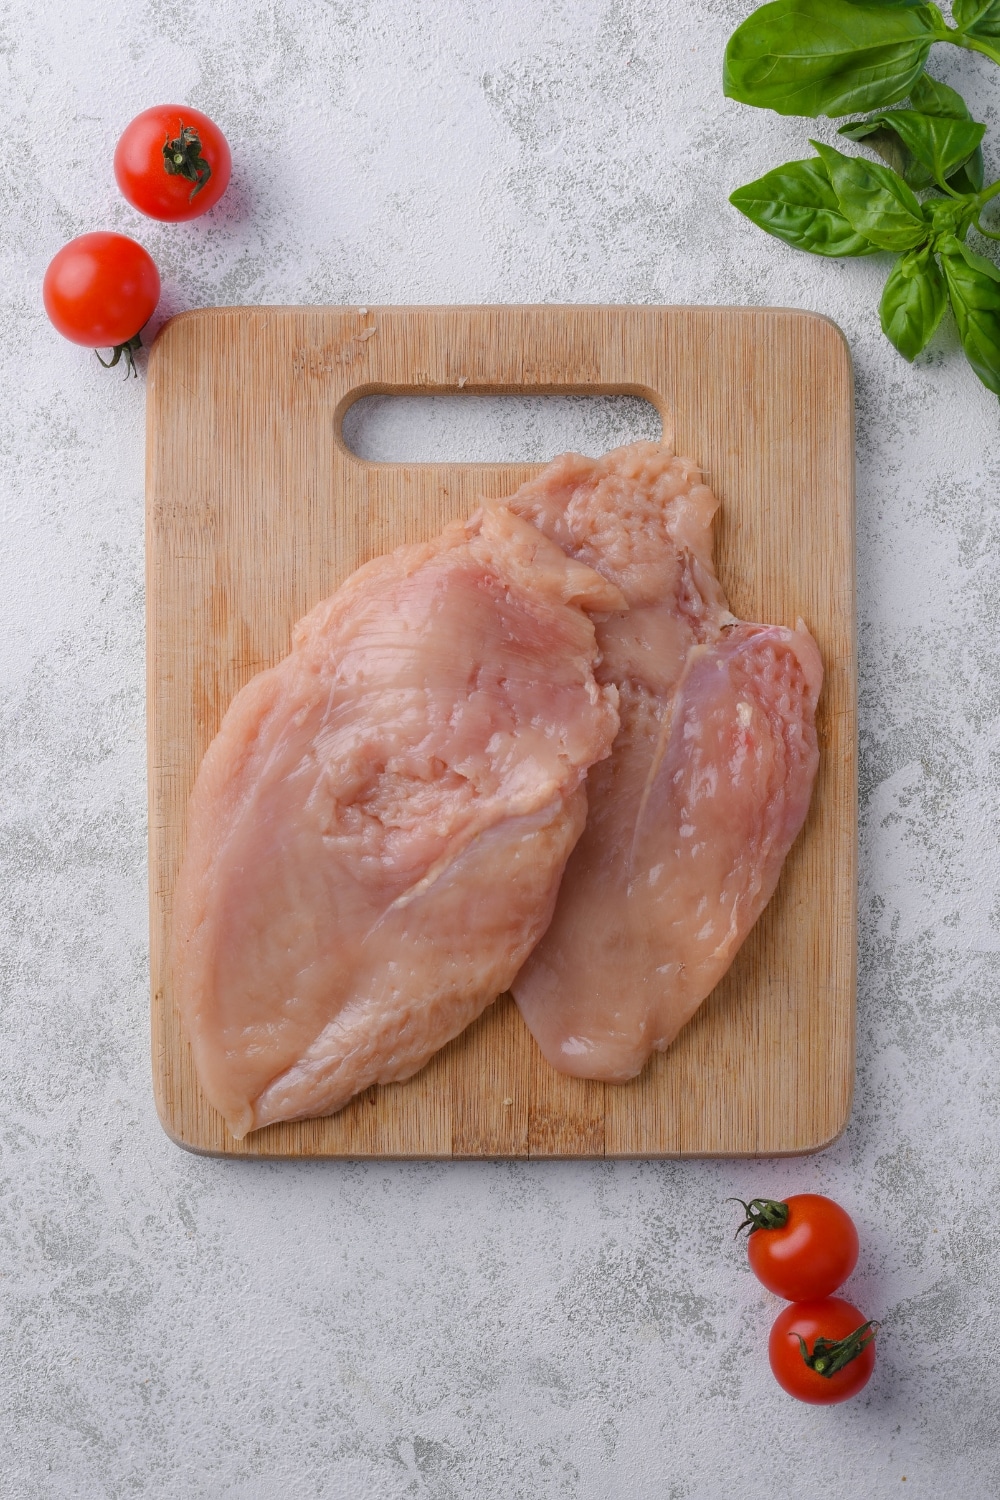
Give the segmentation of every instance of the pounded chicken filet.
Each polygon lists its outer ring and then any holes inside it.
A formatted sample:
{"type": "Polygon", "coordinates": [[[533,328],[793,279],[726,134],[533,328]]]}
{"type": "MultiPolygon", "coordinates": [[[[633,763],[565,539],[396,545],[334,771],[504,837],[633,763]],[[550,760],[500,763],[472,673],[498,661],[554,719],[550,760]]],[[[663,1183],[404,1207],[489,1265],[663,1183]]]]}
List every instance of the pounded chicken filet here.
{"type": "Polygon", "coordinates": [[[173,949],[176,992],[202,1085],[237,1137],[268,1122],[334,1112],[365,1086],[408,1078],[505,989],[550,920],[562,869],[585,821],[587,768],[609,752],[618,724],[616,688],[594,680],[595,633],[587,611],[621,610],[626,602],[616,586],[500,507],[453,526],[431,544],[403,548],[362,568],[295,628],[291,654],[238,693],[202,763],[190,801],[185,854],[176,889],[173,949]]]}
{"type": "Polygon", "coordinates": [[[818,759],[813,717],[823,675],[818,651],[807,630],[739,624],[728,610],[712,565],[712,520],[717,503],[694,464],[650,442],[613,451],[598,462],[567,454],[503,503],[620,587],[631,608],[598,624],[599,679],[619,687],[621,727],[610,758],[594,766],[588,778],[588,824],[569,861],[552,923],[512,985],[519,1008],[548,1061],[564,1072],[617,1082],[637,1075],[653,1050],[665,1048],[722,976],[774,890],[782,863],[806,816],[818,759]]]}

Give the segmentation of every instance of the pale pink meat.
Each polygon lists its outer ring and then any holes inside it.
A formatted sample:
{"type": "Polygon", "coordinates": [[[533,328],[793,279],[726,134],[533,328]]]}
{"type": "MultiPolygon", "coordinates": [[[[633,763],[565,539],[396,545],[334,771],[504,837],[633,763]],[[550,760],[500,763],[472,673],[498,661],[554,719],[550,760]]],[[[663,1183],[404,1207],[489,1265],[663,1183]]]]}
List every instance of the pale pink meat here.
{"type": "Polygon", "coordinates": [[[608,753],[618,726],[617,689],[594,680],[595,632],[588,611],[620,610],[626,603],[618,588],[500,507],[453,526],[431,544],[403,548],[362,568],[296,627],[290,654],[238,693],[202,763],[189,805],[186,848],[175,894],[173,957],[176,994],[202,1085],[236,1136],[276,1120],[333,1113],[367,1085],[407,1079],[505,989],[549,922],[563,867],[585,821],[587,769],[608,753]]]}
{"type": "Polygon", "coordinates": [[[594,765],[588,778],[588,825],[569,860],[552,923],[511,986],[519,1007],[549,1063],[564,1072],[616,1082],[634,1077],[655,1049],[664,1049],[719,981],[774,890],[785,857],[806,816],[818,761],[814,714],[822,679],[820,656],[807,629],[739,624],[729,612],[712,563],[712,521],[717,502],[693,463],[653,444],[640,442],[594,461],[567,454],[503,503],[620,587],[631,608],[598,623],[599,680],[619,687],[621,727],[610,758],[594,765]]]}

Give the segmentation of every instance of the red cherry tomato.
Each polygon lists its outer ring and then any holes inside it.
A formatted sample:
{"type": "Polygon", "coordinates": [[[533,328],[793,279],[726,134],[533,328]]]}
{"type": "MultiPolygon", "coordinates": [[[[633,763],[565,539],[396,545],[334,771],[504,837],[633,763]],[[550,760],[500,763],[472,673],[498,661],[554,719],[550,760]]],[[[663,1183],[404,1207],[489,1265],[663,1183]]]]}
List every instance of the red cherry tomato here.
{"type": "Polygon", "coordinates": [[[137,242],[125,236],[108,232],[94,232],[77,237],[62,248],[49,264],[43,282],[43,300],[48,317],[60,334],[73,342],[92,348],[136,346],[134,340],[156,307],[160,292],[160,277],[151,256],[137,242]]]}
{"type": "Polygon", "coordinates": [[[831,1199],[820,1194],[806,1193],[790,1196],[782,1205],[769,1200],[755,1200],[746,1207],[751,1224],[760,1219],[760,1227],[751,1227],[747,1247],[750,1266],[763,1285],[776,1294],[791,1301],[823,1297],[840,1287],[855,1268],[859,1251],[859,1241],[855,1225],[847,1212],[831,1199]],[[787,1209],[786,1221],[778,1227],[766,1227],[781,1219],[780,1209],[787,1209]],[[754,1205],[762,1205],[754,1213],[754,1205]]]}
{"type": "Polygon", "coordinates": [[[121,192],[132,205],[147,216],[163,221],[179,222],[195,218],[215,207],[229,184],[232,158],[224,135],[208,116],[188,106],[162,105],[147,109],[130,122],[119,139],[114,156],[114,172],[121,192]]]}
{"type": "Polygon", "coordinates": [[[855,1306],[838,1296],[793,1303],[782,1311],[773,1324],[769,1338],[768,1351],[771,1369],[781,1387],[798,1400],[812,1404],[833,1404],[852,1398],[868,1383],[875,1366],[874,1338],[878,1325],[867,1321],[855,1306]],[[805,1356],[800,1339],[805,1343],[805,1356]]]}

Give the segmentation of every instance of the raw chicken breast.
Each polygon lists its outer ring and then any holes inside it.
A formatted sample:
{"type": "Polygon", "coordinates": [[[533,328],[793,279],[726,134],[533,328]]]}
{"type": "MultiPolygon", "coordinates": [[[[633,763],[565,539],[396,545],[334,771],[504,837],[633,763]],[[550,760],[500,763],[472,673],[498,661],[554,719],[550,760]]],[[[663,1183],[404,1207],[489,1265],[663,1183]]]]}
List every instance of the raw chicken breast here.
{"type": "Polygon", "coordinates": [[[186,849],[175,893],[173,957],[176,992],[202,1085],[237,1137],[272,1121],[332,1113],[369,1084],[407,1079],[505,989],[549,922],[563,868],[586,819],[586,770],[609,751],[618,727],[617,690],[594,680],[595,632],[587,611],[621,610],[626,602],[618,588],[500,507],[453,526],[430,544],[403,548],[362,568],[295,628],[291,654],[238,693],[202,763],[189,805],[186,849]]]}
{"type": "Polygon", "coordinates": [[[615,1082],[637,1075],[653,1050],[665,1048],[721,978],[774,890],[785,857],[806,816],[818,759],[813,716],[823,676],[819,653],[807,630],[739,624],[728,610],[713,568],[711,525],[717,502],[693,463],[651,443],[639,443],[594,460],[565,455],[503,503],[620,587],[631,608],[597,626],[600,681],[619,687],[621,727],[610,758],[594,766],[588,778],[589,821],[568,863],[552,923],[511,987],[524,1018],[549,1062],[561,1071],[615,1082]]]}

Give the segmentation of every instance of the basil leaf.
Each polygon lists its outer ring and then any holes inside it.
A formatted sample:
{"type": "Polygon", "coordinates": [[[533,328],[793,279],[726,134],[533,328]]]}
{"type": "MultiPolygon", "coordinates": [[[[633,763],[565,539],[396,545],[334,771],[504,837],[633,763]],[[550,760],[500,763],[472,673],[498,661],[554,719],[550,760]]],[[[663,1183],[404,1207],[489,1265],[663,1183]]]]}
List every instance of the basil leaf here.
{"type": "Polygon", "coordinates": [[[970,250],[955,237],[944,238],[938,247],[951,301],[965,354],[980,380],[993,392],[1000,395],[1000,271],[990,262],[970,250]]]}
{"type": "Polygon", "coordinates": [[[898,251],[913,249],[927,238],[928,228],[922,216],[920,203],[900,176],[887,167],[855,157],[849,157],[822,143],[810,141],[825,166],[844,216],[855,230],[880,248],[898,251]]]}
{"type": "Polygon", "coordinates": [[[979,39],[995,40],[1000,39],[1000,0],[954,0],[952,8],[953,19],[961,34],[979,39]]]}
{"type": "Polygon", "coordinates": [[[968,120],[972,117],[961,95],[954,89],[927,74],[923,73],[916,81],[910,91],[910,101],[913,108],[926,115],[933,115],[947,118],[968,120]]]}
{"type": "Polygon", "coordinates": [[[893,110],[841,125],[840,132],[852,141],[864,141],[918,193],[934,184],[936,167],[955,192],[979,192],[982,186],[982,151],[978,144],[957,167],[952,159],[962,136],[951,129],[958,120],[976,126],[962,95],[928,74],[922,74],[910,90],[911,110],[893,110]],[[915,114],[922,118],[918,121],[912,120],[915,114]]]}
{"type": "Polygon", "coordinates": [[[879,247],[854,230],[842,211],[824,165],[819,159],[811,159],[788,163],[771,171],[759,179],[736,190],[730,197],[729,202],[760,228],[798,249],[830,257],[858,256],[874,253],[879,247]]]}
{"type": "Polygon", "coordinates": [[[839,129],[838,133],[854,141],[864,140],[867,146],[878,154],[887,165],[901,176],[908,185],[916,191],[921,191],[933,186],[933,178],[929,169],[915,161],[896,132],[880,124],[882,116],[876,116],[871,119],[852,123],[839,129]]]}
{"type": "Polygon", "coordinates": [[[879,311],[883,331],[903,357],[910,361],[924,348],[938,326],[948,300],[945,280],[930,245],[901,256],[891,271],[882,295],[879,311]]]}
{"type": "Polygon", "coordinates": [[[885,121],[901,138],[916,159],[933,171],[936,180],[947,178],[970,159],[979,147],[987,127],[972,120],[961,120],[939,116],[926,115],[915,110],[891,111],[897,118],[891,120],[887,114],[885,121]]]}
{"type": "MultiPolygon", "coordinates": [[[[869,126],[892,130],[900,139],[914,159],[928,169],[932,180],[940,183],[969,160],[980,145],[986,126],[973,121],[924,114],[912,109],[900,109],[883,113],[866,122],[869,126]]],[[[860,136],[849,127],[842,127],[839,133],[856,140],[860,136]]]]}
{"type": "Polygon", "coordinates": [[[787,115],[839,116],[887,105],[905,97],[923,69],[932,43],[951,34],[941,29],[940,19],[930,5],[869,5],[846,0],[775,0],[755,10],[730,37],[724,57],[723,86],[726,96],[787,115]]]}
{"type": "Polygon", "coordinates": [[[937,246],[938,253],[943,256],[957,256],[972,270],[991,279],[1000,284],[1000,268],[990,260],[974,251],[966,244],[955,237],[948,237],[941,240],[937,246]]]}

